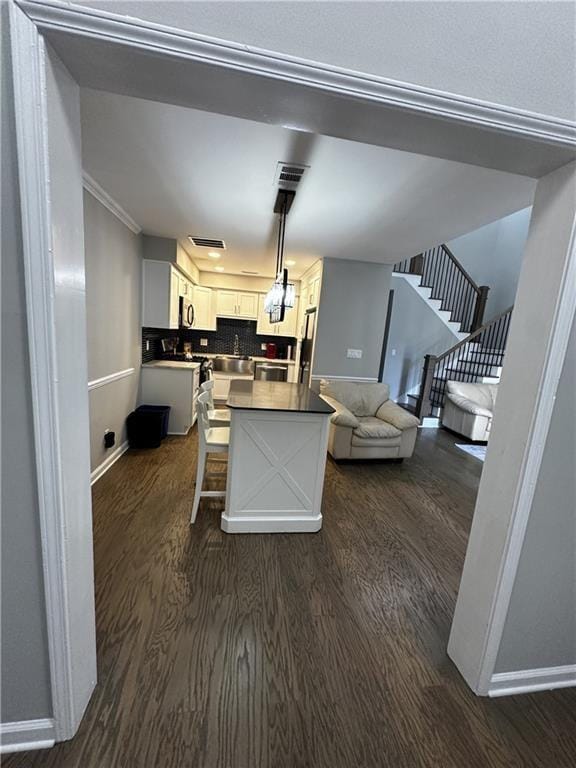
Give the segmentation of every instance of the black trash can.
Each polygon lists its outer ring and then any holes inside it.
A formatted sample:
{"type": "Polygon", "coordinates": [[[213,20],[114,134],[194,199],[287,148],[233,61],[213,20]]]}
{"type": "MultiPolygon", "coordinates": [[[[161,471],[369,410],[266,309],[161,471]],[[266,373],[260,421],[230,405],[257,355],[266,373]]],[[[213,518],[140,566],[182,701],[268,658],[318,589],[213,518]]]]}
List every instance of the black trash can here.
{"type": "Polygon", "coordinates": [[[130,448],[156,448],[160,446],[162,440],[167,434],[170,409],[170,406],[143,405],[139,407],[127,417],[127,434],[130,448]]]}

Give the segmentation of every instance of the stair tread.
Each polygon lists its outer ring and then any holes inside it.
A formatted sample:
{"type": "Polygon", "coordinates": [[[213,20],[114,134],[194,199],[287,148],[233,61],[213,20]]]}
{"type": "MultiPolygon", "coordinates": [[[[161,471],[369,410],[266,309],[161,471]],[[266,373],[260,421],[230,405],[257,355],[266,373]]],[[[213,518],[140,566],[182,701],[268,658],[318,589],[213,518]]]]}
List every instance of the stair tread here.
{"type": "Polygon", "coordinates": [[[405,410],[413,414],[417,413],[415,408],[412,404],[405,402],[397,402],[397,404],[405,410]]]}

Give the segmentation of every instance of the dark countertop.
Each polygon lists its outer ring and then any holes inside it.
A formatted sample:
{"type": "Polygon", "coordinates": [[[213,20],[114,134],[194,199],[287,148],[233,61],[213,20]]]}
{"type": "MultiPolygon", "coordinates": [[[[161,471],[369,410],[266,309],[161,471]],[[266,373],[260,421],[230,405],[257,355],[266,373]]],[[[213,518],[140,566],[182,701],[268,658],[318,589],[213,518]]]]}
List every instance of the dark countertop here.
{"type": "Polygon", "coordinates": [[[245,380],[232,380],[227,404],[231,409],[292,412],[324,414],[328,415],[334,412],[333,408],[318,395],[303,384],[281,382],[245,380]]]}

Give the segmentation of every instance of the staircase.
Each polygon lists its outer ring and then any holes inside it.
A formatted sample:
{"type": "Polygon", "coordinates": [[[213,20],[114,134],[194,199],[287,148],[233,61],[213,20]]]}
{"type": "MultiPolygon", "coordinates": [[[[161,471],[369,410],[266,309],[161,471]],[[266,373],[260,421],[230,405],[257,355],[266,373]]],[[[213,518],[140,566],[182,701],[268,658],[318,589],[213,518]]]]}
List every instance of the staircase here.
{"type": "Polygon", "coordinates": [[[461,333],[471,333],[482,325],[489,288],[485,286],[478,286],[458,261],[446,245],[442,244],[421,254],[398,263],[394,265],[394,273],[420,276],[419,286],[430,290],[429,298],[433,301],[439,301],[441,311],[449,312],[451,322],[456,323],[461,333]]]}
{"type": "Polygon", "coordinates": [[[489,287],[477,285],[460,264],[446,245],[440,245],[419,255],[398,263],[394,267],[394,272],[416,279],[421,293],[431,306],[439,313],[448,313],[449,323],[459,341],[442,355],[425,355],[421,382],[418,391],[407,395],[408,401],[399,404],[413,412],[421,419],[437,419],[444,403],[447,381],[454,380],[466,382],[499,381],[512,311],[511,307],[487,323],[483,321],[489,287]]]}
{"type": "Polygon", "coordinates": [[[513,307],[510,307],[439,356],[425,355],[422,379],[418,395],[409,395],[414,411],[419,418],[438,417],[444,402],[448,380],[454,380],[466,382],[498,381],[503,362],[513,307]]]}

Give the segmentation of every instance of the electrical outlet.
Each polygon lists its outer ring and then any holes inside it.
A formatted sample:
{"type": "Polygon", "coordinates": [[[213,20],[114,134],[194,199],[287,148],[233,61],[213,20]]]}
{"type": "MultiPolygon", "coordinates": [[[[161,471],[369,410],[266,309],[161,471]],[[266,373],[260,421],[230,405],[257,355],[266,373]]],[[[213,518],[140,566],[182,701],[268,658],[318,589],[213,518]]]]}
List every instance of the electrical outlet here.
{"type": "Polygon", "coordinates": [[[354,359],[361,359],[362,357],[362,350],[360,349],[352,349],[350,347],[347,351],[347,358],[354,359]]]}
{"type": "Polygon", "coordinates": [[[391,356],[396,356],[396,349],[392,349],[391,352],[391,356]]]}
{"type": "Polygon", "coordinates": [[[200,341],[200,346],[205,347],[209,346],[208,345],[208,339],[204,338],[201,338],[200,341]]]}
{"type": "Polygon", "coordinates": [[[262,343],[261,346],[261,351],[265,351],[267,350],[267,346],[266,343],[262,343]]]}
{"type": "Polygon", "coordinates": [[[114,446],[115,442],[115,433],[107,428],[104,433],[104,444],[105,448],[110,448],[114,446]]]}

